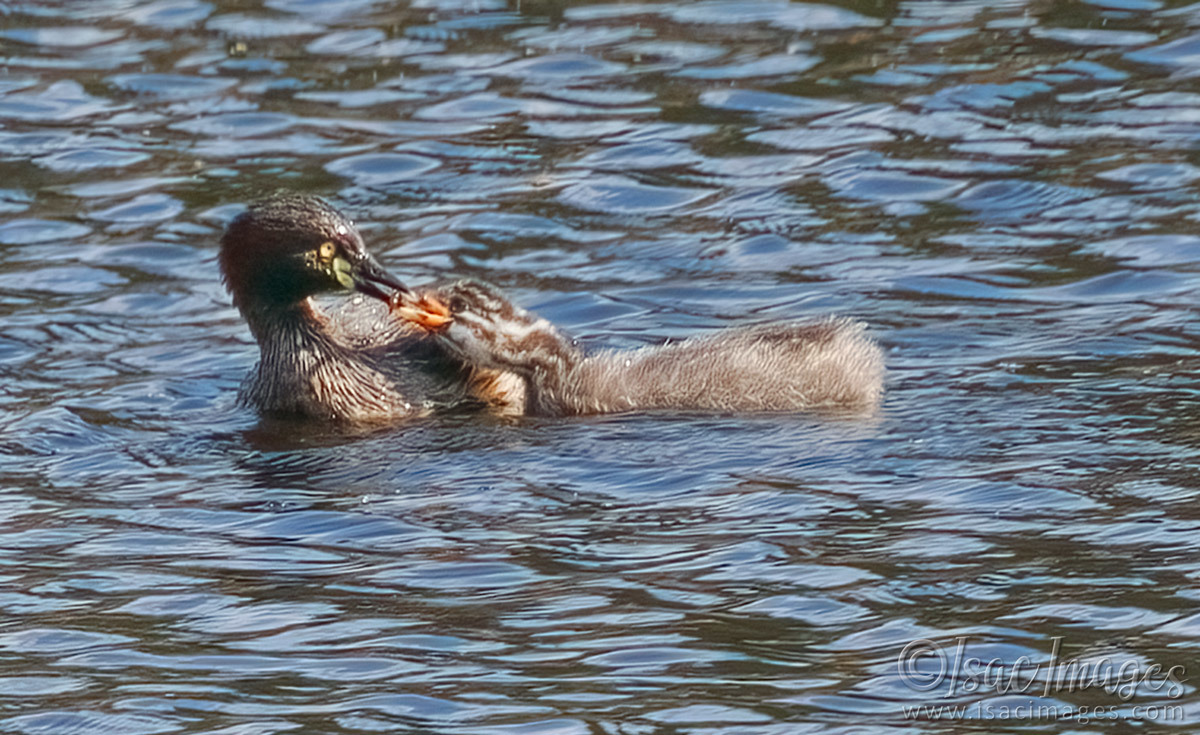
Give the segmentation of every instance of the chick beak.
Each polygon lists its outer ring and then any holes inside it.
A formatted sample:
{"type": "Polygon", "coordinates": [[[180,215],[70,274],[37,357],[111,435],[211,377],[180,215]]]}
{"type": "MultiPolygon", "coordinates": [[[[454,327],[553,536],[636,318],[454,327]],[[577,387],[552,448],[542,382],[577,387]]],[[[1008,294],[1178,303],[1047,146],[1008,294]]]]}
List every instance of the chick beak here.
{"type": "Polygon", "coordinates": [[[447,327],[453,320],[448,307],[441,301],[427,294],[417,295],[409,291],[392,299],[392,311],[399,317],[429,332],[437,332],[447,327]]]}
{"type": "Polygon", "coordinates": [[[354,289],[362,293],[373,297],[385,302],[391,303],[394,296],[379,287],[384,286],[400,294],[412,295],[411,290],[403,283],[389,273],[372,257],[368,256],[357,263],[352,269],[351,274],[354,289]]]}

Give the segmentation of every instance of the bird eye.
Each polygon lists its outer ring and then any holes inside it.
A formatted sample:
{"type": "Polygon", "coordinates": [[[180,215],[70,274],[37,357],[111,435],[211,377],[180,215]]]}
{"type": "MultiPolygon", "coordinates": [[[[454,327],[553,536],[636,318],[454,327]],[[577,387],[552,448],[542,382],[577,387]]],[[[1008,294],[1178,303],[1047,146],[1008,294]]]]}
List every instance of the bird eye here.
{"type": "Polygon", "coordinates": [[[318,253],[321,260],[326,261],[332,259],[336,251],[336,245],[331,241],[325,241],[319,246],[318,253]]]}
{"type": "Polygon", "coordinates": [[[449,301],[449,308],[452,313],[461,313],[466,310],[466,300],[460,296],[452,296],[449,301]]]}

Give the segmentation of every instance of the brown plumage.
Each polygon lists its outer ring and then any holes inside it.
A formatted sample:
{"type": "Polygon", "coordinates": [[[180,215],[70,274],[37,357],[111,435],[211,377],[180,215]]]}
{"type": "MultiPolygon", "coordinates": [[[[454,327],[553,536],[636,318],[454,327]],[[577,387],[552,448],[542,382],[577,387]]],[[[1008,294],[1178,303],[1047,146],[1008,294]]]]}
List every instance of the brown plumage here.
{"type": "Polygon", "coordinates": [[[406,290],[369,255],[353,223],[333,207],[315,197],[283,195],[256,202],[230,223],[221,243],[219,261],[223,279],[260,347],[260,361],[240,391],[242,401],[264,412],[359,422],[385,421],[429,411],[434,408],[474,400],[472,385],[490,375],[462,367],[419,329],[390,317],[386,303],[391,289],[406,290]],[[324,310],[311,298],[324,291],[360,292],[324,310]]]}
{"type": "Polygon", "coordinates": [[[474,281],[459,281],[422,294],[400,294],[395,310],[403,319],[436,335],[439,342],[470,366],[514,373],[525,381],[525,414],[559,416],[662,409],[726,412],[793,411],[811,409],[865,412],[877,407],[882,393],[883,353],[860,323],[836,317],[801,323],[733,328],[667,345],[627,351],[606,350],[587,355],[549,322],[511,303],[494,286],[474,281]]]}

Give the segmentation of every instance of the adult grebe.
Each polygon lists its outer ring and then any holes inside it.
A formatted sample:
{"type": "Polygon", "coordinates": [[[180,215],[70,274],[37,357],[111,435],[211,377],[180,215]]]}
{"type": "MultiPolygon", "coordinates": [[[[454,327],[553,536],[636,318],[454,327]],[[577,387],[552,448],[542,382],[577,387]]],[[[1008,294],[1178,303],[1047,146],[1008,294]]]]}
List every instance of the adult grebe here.
{"type": "Polygon", "coordinates": [[[367,251],[355,225],[342,213],[317,197],[284,194],[257,202],[230,223],[222,239],[219,260],[223,279],[260,348],[260,361],[241,390],[241,400],[267,413],[298,415],[356,422],[386,421],[469,400],[501,401],[506,385],[520,383],[513,377],[465,367],[425,334],[425,330],[391,316],[386,305],[391,291],[407,293],[405,285],[385,271],[367,251]],[[353,290],[372,298],[348,299],[324,309],[311,298],[321,292],[353,290]]]}

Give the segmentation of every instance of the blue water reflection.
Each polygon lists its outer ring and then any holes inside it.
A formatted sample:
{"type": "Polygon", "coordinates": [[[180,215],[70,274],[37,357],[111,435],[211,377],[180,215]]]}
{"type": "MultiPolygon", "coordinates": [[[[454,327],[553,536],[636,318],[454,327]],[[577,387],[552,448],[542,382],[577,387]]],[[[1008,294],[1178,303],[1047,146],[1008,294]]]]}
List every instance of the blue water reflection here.
{"type": "MultiPolygon", "coordinates": [[[[1153,0],[954,2],[553,2],[323,0],[102,0],[90,3],[24,3],[0,9],[0,164],[7,176],[0,190],[0,481],[2,729],[17,733],[333,732],[790,734],[798,732],[1125,731],[1125,721],[1060,717],[1087,706],[1150,722],[1135,706],[1177,707],[1155,721],[1192,729],[1200,716],[1195,689],[1141,690],[1128,702],[1100,688],[1040,690],[1023,699],[996,686],[969,693],[917,689],[900,678],[897,657],[918,638],[983,659],[1047,664],[1058,636],[1069,658],[1192,668],[1196,645],[1198,376],[1195,300],[1200,243],[1196,8],[1153,0]],[[865,320],[889,352],[887,399],[879,417],[644,415],[544,421],[450,414],[370,429],[262,419],[234,402],[257,351],[216,275],[219,232],[249,199],[282,187],[330,197],[360,224],[370,248],[410,283],[469,276],[492,281],[593,348],[628,348],[744,325],[841,312],[865,320]],[[966,724],[905,717],[904,706],[976,705],[966,724]],[[1061,716],[985,718],[980,712],[1023,703],[1061,716]]],[[[915,675],[937,673],[930,657],[914,662],[915,675]]]]}

